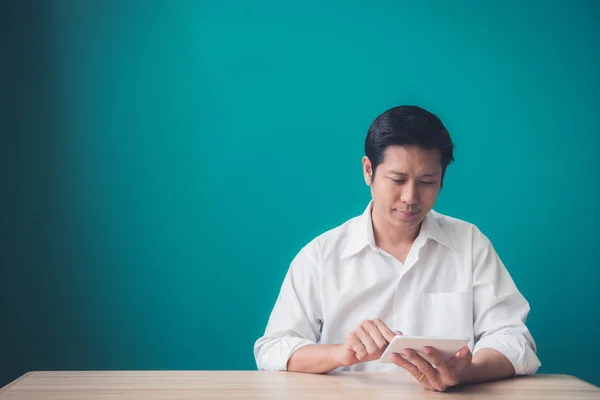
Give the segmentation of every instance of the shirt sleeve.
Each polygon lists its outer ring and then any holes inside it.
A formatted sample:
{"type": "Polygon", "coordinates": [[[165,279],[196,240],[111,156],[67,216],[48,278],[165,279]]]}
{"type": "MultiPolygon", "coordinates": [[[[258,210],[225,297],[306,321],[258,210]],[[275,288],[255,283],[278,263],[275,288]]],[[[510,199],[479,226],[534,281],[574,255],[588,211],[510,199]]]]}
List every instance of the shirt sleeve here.
{"type": "Polygon", "coordinates": [[[320,294],[317,273],[315,252],[309,245],[301,250],[292,262],[284,279],[280,292],[270,316],[263,336],[256,341],[254,347],[255,359],[259,370],[276,370],[283,371],[287,370],[287,363],[292,354],[300,348],[307,345],[319,343],[322,323],[320,294]]]}
{"type": "Polygon", "coordinates": [[[477,228],[473,240],[474,262],[473,281],[474,311],[474,353],[484,348],[496,349],[510,360],[515,370],[516,375],[534,374],[541,364],[536,354],[536,344],[525,323],[530,309],[529,304],[518,290],[513,280],[488,239],[477,228]]]}

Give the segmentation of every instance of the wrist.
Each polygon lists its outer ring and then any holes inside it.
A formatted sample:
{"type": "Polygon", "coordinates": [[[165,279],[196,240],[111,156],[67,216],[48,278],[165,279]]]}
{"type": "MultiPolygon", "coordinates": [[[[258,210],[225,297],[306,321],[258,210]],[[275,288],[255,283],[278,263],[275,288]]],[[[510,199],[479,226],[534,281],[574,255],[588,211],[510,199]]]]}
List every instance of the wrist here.
{"type": "Polygon", "coordinates": [[[479,351],[474,355],[471,363],[461,372],[459,380],[461,384],[471,384],[509,377],[513,375],[515,371],[510,360],[497,350],[485,348],[479,351]]]}
{"type": "Polygon", "coordinates": [[[343,366],[343,365],[340,361],[339,353],[342,346],[342,345],[338,344],[334,344],[330,346],[329,351],[329,359],[332,365],[334,365],[334,369],[343,366]]]}
{"type": "Polygon", "coordinates": [[[476,379],[476,373],[478,365],[471,363],[459,373],[458,385],[461,385],[473,383],[476,379]]]}

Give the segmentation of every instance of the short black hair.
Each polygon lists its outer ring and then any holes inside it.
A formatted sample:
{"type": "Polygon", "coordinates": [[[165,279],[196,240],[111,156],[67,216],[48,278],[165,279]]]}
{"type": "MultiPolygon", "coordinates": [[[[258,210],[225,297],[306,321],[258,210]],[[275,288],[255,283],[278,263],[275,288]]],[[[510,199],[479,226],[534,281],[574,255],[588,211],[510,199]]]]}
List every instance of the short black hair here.
{"type": "Polygon", "coordinates": [[[442,183],[447,166],[454,161],[453,152],[454,145],[447,130],[440,119],[432,113],[420,107],[411,105],[404,105],[389,109],[376,118],[369,127],[365,143],[365,153],[372,165],[372,179],[374,179],[376,168],[383,160],[386,148],[390,146],[416,145],[426,149],[439,149],[441,157],[442,177],[442,183]]]}

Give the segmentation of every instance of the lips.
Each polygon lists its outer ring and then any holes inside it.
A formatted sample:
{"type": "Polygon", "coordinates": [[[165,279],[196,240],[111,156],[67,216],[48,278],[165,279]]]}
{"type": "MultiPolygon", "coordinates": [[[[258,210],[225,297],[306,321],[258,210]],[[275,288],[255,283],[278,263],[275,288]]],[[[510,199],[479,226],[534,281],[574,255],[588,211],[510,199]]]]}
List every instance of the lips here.
{"type": "Polygon", "coordinates": [[[419,211],[411,210],[410,211],[404,210],[394,209],[394,210],[401,219],[408,221],[412,221],[418,218],[419,216],[419,211]]]}
{"type": "Polygon", "coordinates": [[[408,216],[417,214],[420,211],[409,210],[411,211],[405,210],[393,209],[396,211],[404,215],[406,215],[408,216]]]}

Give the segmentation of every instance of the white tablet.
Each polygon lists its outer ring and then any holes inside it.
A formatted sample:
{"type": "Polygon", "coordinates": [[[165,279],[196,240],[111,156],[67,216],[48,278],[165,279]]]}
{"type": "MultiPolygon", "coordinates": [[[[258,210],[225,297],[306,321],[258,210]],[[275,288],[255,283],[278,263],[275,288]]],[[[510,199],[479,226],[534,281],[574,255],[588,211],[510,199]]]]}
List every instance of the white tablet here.
{"type": "Polygon", "coordinates": [[[423,347],[427,346],[435,349],[440,352],[444,360],[447,361],[455,355],[458,351],[469,343],[469,339],[465,338],[428,337],[420,336],[407,336],[397,335],[388,346],[380,358],[380,362],[385,363],[392,363],[391,356],[394,353],[400,353],[405,349],[411,349],[417,351],[417,353],[430,362],[426,355],[422,351],[423,347]]]}

